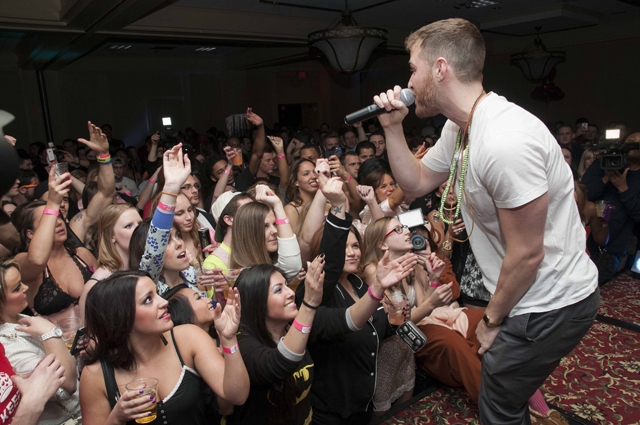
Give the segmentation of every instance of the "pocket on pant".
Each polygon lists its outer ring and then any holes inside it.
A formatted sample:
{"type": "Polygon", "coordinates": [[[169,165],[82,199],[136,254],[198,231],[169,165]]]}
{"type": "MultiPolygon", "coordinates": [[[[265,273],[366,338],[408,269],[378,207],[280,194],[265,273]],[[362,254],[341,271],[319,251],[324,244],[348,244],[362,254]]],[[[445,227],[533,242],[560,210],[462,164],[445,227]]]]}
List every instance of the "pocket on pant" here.
{"type": "Polygon", "coordinates": [[[557,320],[558,310],[540,313],[530,313],[526,326],[525,333],[525,337],[527,340],[532,342],[544,337],[557,325],[556,320],[557,320]]]}

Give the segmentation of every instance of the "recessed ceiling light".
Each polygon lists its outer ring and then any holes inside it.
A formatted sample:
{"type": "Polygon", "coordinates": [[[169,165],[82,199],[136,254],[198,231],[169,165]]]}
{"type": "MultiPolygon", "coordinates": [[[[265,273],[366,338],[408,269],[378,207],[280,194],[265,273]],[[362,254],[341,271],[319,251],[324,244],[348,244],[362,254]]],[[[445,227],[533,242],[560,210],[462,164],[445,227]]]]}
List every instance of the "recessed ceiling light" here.
{"type": "Polygon", "coordinates": [[[131,45],[113,45],[106,48],[109,50],[126,50],[131,48],[133,46],[131,45]]]}
{"type": "Polygon", "coordinates": [[[499,1],[485,0],[474,0],[470,2],[470,7],[474,8],[478,8],[496,5],[500,3],[499,1]]]}
{"type": "Polygon", "coordinates": [[[196,52],[208,52],[212,51],[216,49],[216,47],[200,47],[195,49],[196,52]]]}

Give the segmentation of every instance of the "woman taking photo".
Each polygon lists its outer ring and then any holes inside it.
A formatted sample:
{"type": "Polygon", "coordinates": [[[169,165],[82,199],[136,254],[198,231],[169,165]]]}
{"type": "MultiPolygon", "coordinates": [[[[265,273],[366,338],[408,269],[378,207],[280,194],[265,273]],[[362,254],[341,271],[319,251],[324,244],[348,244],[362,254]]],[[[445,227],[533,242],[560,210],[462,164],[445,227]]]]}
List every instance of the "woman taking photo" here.
{"type": "Polygon", "coordinates": [[[280,198],[270,189],[266,185],[258,184],[256,188],[256,202],[246,204],[239,208],[233,221],[232,232],[230,264],[231,269],[247,267],[258,264],[276,264],[284,273],[286,279],[290,280],[294,278],[302,268],[299,245],[291,227],[289,218],[285,214],[280,198]]]}
{"type": "Polygon", "coordinates": [[[300,159],[293,164],[286,192],[286,198],[289,202],[284,208],[285,212],[289,218],[292,229],[297,229],[302,210],[304,206],[312,201],[318,189],[318,181],[315,169],[315,165],[312,161],[305,159],[300,159]]]}
{"type": "Polygon", "coordinates": [[[97,264],[92,254],[85,248],[74,248],[67,242],[67,231],[59,212],[61,201],[69,193],[71,182],[70,176],[67,172],[56,179],[53,166],[49,174],[49,192],[47,201],[37,201],[22,205],[14,212],[12,219],[15,227],[20,230],[20,242],[15,259],[21,266],[23,282],[30,288],[27,293],[30,307],[38,314],[46,317],[54,323],[65,317],[81,317],[78,306],[78,300],[86,283],[91,277],[97,264]]]}
{"type": "Polygon", "coordinates": [[[85,424],[105,424],[134,423],[134,420],[151,416],[149,409],[157,403],[157,419],[149,423],[174,423],[207,424],[205,399],[200,394],[203,383],[207,385],[218,395],[235,404],[244,404],[249,392],[249,381],[242,357],[237,351],[236,333],[240,319],[240,298],[235,290],[231,290],[224,312],[217,306],[215,322],[223,349],[227,354],[223,359],[211,338],[201,329],[193,325],[174,326],[167,308],[168,302],[156,294],[156,285],[144,271],[119,271],[97,285],[88,293],[86,311],[87,335],[95,346],[81,379],[80,400],[85,424]],[[125,390],[125,385],[136,378],[156,378],[159,382],[156,396],[141,396],[138,391],[125,390]]]}
{"type": "Polygon", "coordinates": [[[38,423],[45,425],[57,425],[66,421],[80,418],[80,408],[78,394],[76,393],[77,379],[75,362],[61,337],[62,333],[59,328],[49,321],[41,317],[31,317],[20,314],[27,306],[27,295],[28,287],[22,282],[19,264],[14,260],[7,260],[0,264],[0,342],[4,348],[6,355],[17,374],[25,378],[35,369],[41,360],[50,354],[54,354],[61,363],[65,370],[64,374],[65,380],[53,399],[47,402],[41,417],[38,423]]]}

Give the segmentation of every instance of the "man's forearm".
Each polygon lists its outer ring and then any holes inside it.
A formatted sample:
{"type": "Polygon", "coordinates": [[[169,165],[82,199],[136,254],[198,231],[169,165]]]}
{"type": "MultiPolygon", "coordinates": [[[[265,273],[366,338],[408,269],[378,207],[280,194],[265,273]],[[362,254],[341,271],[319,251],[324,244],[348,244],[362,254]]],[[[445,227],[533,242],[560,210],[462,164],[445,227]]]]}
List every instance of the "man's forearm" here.
{"type": "Polygon", "coordinates": [[[502,265],[495,292],[489,304],[486,309],[486,313],[493,323],[501,323],[505,317],[507,317],[513,308],[527,292],[533,283],[538,272],[543,255],[510,255],[507,253],[502,265]]]}
{"type": "Polygon", "coordinates": [[[30,400],[26,397],[23,397],[11,422],[12,425],[36,425],[43,411],[45,404],[42,400],[30,400]]]}

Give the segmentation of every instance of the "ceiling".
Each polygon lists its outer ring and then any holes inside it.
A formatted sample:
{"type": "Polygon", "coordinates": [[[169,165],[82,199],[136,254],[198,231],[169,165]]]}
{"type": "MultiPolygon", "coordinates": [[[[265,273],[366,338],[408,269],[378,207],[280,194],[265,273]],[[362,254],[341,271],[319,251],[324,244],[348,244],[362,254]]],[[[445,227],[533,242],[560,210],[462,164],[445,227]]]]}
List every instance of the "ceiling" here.
{"type": "MultiPolygon", "coordinates": [[[[270,64],[308,56],[307,34],[327,27],[338,20],[346,2],[339,0],[80,0],[3,0],[0,4],[0,54],[14,54],[17,58],[17,66],[23,69],[61,69],[88,55],[101,56],[158,56],[195,58],[233,55],[250,48],[280,48],[278,57],[270,57],[270,64]]],[[[389,41],[377,52],[382,55],[403,52],[403,40],[409,32],[431,22],[451,17],[460,17],[471,20],[482,30],[487,39],[531,36],[541,26],[541,33],[564,31],[569,32],[582,28],[601,26],[615,27],[618,22],[640,19],[640,0],[502,0],[483,7],[473,7],[473,0],[349,0],[348,5],[359,25],[381,27],[389,30],[389,41]]],[[[264,59],[255,57],[254,66],[264,64],[264,59]]],[[[252,66],[250,57],[244,66],[252,66]]]]}

